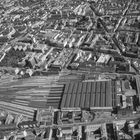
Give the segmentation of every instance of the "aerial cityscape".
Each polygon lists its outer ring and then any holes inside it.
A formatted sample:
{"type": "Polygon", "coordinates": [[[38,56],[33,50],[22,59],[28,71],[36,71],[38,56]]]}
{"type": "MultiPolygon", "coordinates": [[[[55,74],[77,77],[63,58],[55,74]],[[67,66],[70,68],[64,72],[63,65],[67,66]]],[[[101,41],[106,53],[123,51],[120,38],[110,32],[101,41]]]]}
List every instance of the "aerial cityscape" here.
{"type": "Polygon", "coordinates": [[[140,140],[140,0],[0,0],[0,140],[140,140]]]}

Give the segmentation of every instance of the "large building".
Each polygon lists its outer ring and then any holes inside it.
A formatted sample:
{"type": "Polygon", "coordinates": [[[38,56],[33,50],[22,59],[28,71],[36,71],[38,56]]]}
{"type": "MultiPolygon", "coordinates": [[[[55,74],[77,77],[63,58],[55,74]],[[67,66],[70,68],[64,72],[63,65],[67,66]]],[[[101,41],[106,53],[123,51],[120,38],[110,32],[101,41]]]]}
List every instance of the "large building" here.
{"type": "Polygon", "coordinates": [[[103,110],[107,109],[112,110],[112,109],[115,105],[115,92],[113,88],[114,88],[115,82],[111,81],[102,81],[84,82],[76,82],[72,81],[74,82],[70,82],[66,84],[65,85],[64,91],[63,93],[61,102],[60,107],[62,109],[84,109],[99,110],[103,110]]]}

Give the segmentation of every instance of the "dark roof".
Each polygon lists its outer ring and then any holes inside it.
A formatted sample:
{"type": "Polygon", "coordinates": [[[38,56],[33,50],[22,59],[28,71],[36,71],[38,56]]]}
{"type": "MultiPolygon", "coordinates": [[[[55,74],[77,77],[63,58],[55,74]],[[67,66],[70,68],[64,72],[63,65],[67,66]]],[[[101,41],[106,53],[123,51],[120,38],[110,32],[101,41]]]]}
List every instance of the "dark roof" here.
{"type": "Polygon", "coordinates": [[[139,103],[140,101],[140,76],[138,75],[135,76],[136,80],[137,90],[139,98],[139,103]]]}
{"type": "Polygon", "coordinates": [[[112,81],[103,81],[85,82],[73,82],[75,81],[67,83],[66,82],[63,94],[62,99],[60,106],[60,108],[71,108],[78,107],[83,108],[106,107],[111,107],[114,105],[113,100],[115,101],[115,100],[112,95],[113,94],[114,94],[112,90],[112,81]]]}

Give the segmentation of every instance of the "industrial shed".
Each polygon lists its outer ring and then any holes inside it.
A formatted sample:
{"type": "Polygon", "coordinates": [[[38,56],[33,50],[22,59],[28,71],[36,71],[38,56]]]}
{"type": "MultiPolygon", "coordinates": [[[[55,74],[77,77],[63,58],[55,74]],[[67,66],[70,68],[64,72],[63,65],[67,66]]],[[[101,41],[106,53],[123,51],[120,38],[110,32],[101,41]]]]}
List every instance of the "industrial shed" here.
{"type": "Polygon", "coordinates": [[[62,94],[62,99],[60,104],[60,108],[63,109],[79,109],[85,108],[89,109],[89,108],[94,110],[94,109],[98,110],[107,109],[112,110],[112,109],[115,105],[116,100],[115,89],[115,82],[113,81],[102,81],[84,82],[73,82],[75,81],[67,83],[66,82],[64,89],[63,96],[62,94]]]}

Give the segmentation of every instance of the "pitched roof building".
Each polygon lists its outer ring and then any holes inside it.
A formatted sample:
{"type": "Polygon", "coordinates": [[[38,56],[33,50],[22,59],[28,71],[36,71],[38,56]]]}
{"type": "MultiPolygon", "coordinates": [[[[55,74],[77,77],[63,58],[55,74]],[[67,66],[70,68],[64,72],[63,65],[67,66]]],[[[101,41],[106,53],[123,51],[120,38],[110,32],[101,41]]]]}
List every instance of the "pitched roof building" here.
{"type": "Polygon", "coordinates": [[[115,100],[113,96],[114,93],[115,95],[113,88],[113,84],[116,84],[112,81],[94,81],[92,82],[70,82],[66,84],[65,85],[64,91],[63,93],[62,100],[60,106],[61,109],[63,109],[88,108],[95,110],[99,110],[106,109],[112,110],[112,109],[114,105],[115,100]]]}

